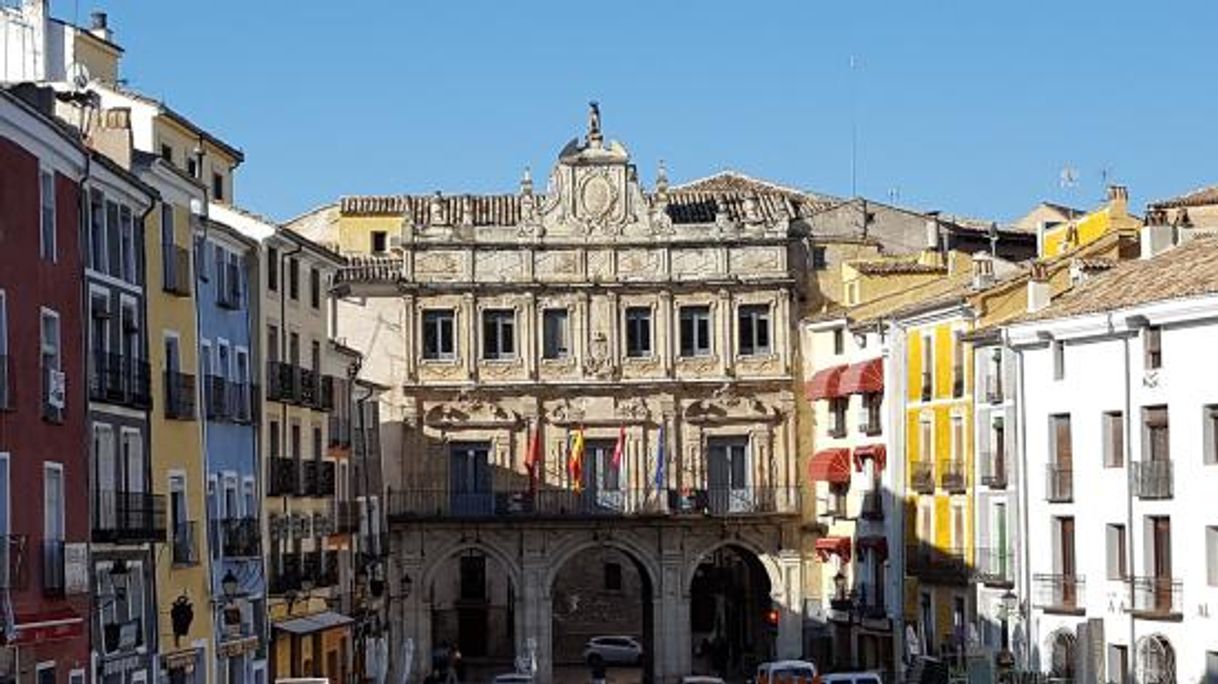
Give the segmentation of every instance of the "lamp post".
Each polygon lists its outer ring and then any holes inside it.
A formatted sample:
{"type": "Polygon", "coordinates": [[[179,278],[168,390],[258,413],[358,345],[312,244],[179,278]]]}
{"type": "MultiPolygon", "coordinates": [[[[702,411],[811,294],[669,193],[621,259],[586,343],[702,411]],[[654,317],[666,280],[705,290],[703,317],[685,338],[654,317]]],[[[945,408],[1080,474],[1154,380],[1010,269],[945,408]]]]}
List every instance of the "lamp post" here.
{"type": "Polygon", "coordinates": [[[1011,616],[1015,614],[1018,609],[1018,597],[1009,589],[999,597],[999,612],[1002,623],[1002,648],[997,657],[997,665],[1001,671],[1010,671],[1014,665],[1014,655],[1010,647],[1010,624],[1011,616]]]}

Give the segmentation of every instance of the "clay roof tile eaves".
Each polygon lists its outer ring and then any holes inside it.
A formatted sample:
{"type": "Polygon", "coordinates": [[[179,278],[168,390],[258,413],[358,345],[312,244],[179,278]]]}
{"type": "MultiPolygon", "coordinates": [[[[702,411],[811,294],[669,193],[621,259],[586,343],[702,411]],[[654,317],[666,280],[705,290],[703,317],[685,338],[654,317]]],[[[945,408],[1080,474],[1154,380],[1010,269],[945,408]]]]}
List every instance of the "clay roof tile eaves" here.
{"type": "Polygon", "coordinates": [[[1194,190],[1179,196],[1151,203],[1150,208],[1166,209],[1184,207],[1202,206],[1218,204],[1218,185],[1211,185],[1194,190]]]}
{"type": "Polygon", "coordinates": [[[401,280],[403,259],[395,257],[349,257],[346,265],[339,269],[334,278],[335,283],[350,283],[397,282],[401,280]]]}

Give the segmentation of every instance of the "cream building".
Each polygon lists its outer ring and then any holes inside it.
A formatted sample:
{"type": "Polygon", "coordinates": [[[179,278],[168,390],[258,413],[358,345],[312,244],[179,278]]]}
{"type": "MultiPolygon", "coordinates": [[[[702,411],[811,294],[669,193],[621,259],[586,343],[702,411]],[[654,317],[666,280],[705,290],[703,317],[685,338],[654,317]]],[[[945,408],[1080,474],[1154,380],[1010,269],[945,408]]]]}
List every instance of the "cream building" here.
{"type": "Polygon", "coordinates": [[[661,682],[714,665],[705,646],[723,637],[721,668],[742,671],[758,659],[801,655],[801,572],[791,310],[799,267],[788,255],[791,224],[808,210],[799,196],[762,183],[670,188],[661,169],[654,192],[644,192],[625,147],[604,139],[594,106],[587,135],[563,148],[545,192],[536,192],[527,172],[516,195],[347,197],[336,208],[308,215],[301,225],[316,240],[382,256],[357,258],[337,276],[337,337],[367,357],[361,375],[388,386],[381,417],[392,553],[389,590],[394,669],[401,667],[409,648],[414,672],[426,672],[433,645],[456,640],[466,657],[518,656],[536,664],[542,682],[567,658],[564,626],[577,624],[578,599],[565,588],[569,573],[603,565],[604,590],[639,590],[621,600],[641,603],[639,625],[604,624],[610,634],[631,634],[643,644],[642,666],[661,682]],[[376,245],[344,237],[346,230],[372,238],[376,245]],[[436,613],[458,607],[454,620],[436,613]]]}

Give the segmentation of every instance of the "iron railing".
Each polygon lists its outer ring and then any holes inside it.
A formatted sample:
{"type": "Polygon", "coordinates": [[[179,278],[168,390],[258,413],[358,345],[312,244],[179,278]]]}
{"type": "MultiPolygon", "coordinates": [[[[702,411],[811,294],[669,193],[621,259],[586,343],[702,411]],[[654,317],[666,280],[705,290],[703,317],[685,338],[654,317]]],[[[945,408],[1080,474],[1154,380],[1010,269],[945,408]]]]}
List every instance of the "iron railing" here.
{"type": "Polygon", "coordinates": [[[975,549],[975,574],[980,583],[993,587],[1012,587],[1014,580],[1014,555],[1011,550],[1006,548],[983,547],[975,549]]]}
{"type": "Polygon", "coordinates": [[[964,551],[958,548],[938,548],[928,543],[906,545],[906,567],[909,574],[931,583],[958,584],[967,583],[970,575],[964,551]]]}
{"type": "Polygon", "coordinates": [[[0,589],[26,589],[28,579],[26,570],[27,566],[28,538],[27,534],[5,534],[0,536],[0,589]]]}
{"type": "Polygon", "coordinates": [[[196,399],[196,390],[195,375],[172,371],[166,371],[164,375],[165,417],[169,419],[184,420],[191,420],[195,419],[196,399]]]}
{"type": "Polygon", "coordinates": [[[1007,466],[1005,455],[1001,453],[989,452],[983,452],[979,459],[982,466],[981,484],[992,489],[1006,489],[1008,482],[1007,466]]]}
{"type": "Polygon", "coordinates": [[[328,420],[328,428],[329,432],[328,441],[330,447],[351,447],[351,420],[347,417],[336,415],[331,415],[328,420]]]}
{"type": "Polygon", "coordinates": [[[164,495],[141,492],[107,491],[94,492],[95,500],[92,537],[95,542],[164,542],[166,535],[166,500],[164,495]]]}
{"type": "Polygon", "coordinates": [[[336,495],[336,464],[332,461],[321,461],[318,465],[317,481],[313,492],[315,496],[328,498],[336,495]]]}
{"type": "Polygon", "coordinates": [[[289,592],[299,591],[302,587],[302,554],[286,553],[271,559],[271,569],[268,590],[271,595],[282,595],[289,592]]]}
{"type": "Polygon", "coordinates": [[[1173,480],[1173,463],[1169,460],[1162,461],[1143,461],[1131,463],[1134,488],[1134,493],[1138,498],[1151,500],[1172,498],[1174,493],[1173,480]]]}
{"type": "Polygon", "coordinates": [[[320,465],[319,461],[312,459],[303,459],[300,464],[301,481],[298,490],[298,494],[305,496],[313,496],[317,494],[320,465]]]}
{"type": "Polygon", "coordinates": [[[359,532],[363,502],[348,500],[332,500],[330,514],[333,522],[335,534],[350,534],[359,532]]]}
{"type": "Polygon", "coordinates": [[[90,354],[91,362],[89,369],[89,399],[93,400],[139,408],[147,408],[151,405],[149,364],[141,359],[100,351],[95,351],[90,354]]]}
{"type": "Polygon", "coordinates": [[[173,530],[172,549],[172,561],[174,565],[195,565],[199,563],[199,555],[196,531],[197,523],[193,521],[175,523],[173,530]]]}
{"type": "Polygon", "coordinates": [[[735,489],[658,490],[650,489],[597,490],[541,489],[533,492],[526,488],[465,492],[442,489],[414,489],[391,491],[388,496],[388,517],[398,520],[425,519],[487,519],[601,517],[661,517],[691,515],[717,517],[773,515],[797,515],[799,511],[799,489],[795,487],[752,487],[735,489]]]}
{"type": "Polygon", "coordinates": [[[228,518],[219,520],[221,543],[224,556],[228,558],[251,558],[260,556],[260,531],[258,518],[254,517],[228,518]]]}
{"type": "Polygon", "coordinates": [[[315,407],[323,411],[331,411],[334,407],[334,378],[329,375],[321,375],[320,380],[319,393],[318,400],[315,407]]]}
{"type": "Polygon", "coordinates": [[[191,292],[191,253],[188,249],[172,244],[162,244],[163,255],[162,286],[163,291],[180,296],[189,296],[191,292]]]}
{"type": "Polygon", "coordinates": [[[276,361],[267,361],[267,379],[266,383],[268,400],[292,403],[301,403],[301,384],[300,369],[292,364],[276,361]]]}
{"type": "Polygon", "coordinates": [[[268,460],[269,473],[268,494],[272,496],[292,496],[297,494],[300,490],[299,462],[295,459],[278,457],[273,457],[268,460]]]}
{"type": "Polygon", "coordinates": [[[940,471],[940,484],[943,489],[950,493],[961,493],[966,491],[967,475],[964,461],[950,460],[944,463],[940,471]]]}
{"type": "Polygon", "coordinates": [[[930,461],[913,461],[910,465],[911,488],[917,493],[922,494],[933,494],[935,490],[934,463],[930,461]]]}
{"type": "Polygon", "coordinates": [[[1049,464],[1046,468],[1046,501],[1052,503],[1061,503],[1073,501],[1073,467],[1063,467],[1049,464]]]}
{"type": "Polygon", "coordinates": [[[205,391],[206,411],[207,419],[215,421],[227,420],[229,416],[229,402],[230,396],[227,378],[223,376],[213,375],[207,375],[205,381],[205,391]]]}
{"type": "Polygon", "coordinates": [[[66,586],[65,542],[61,539],[44,539],[42,550],[42,564],[41,568],[42,589],[43,595],[55,597],[64,595],[66,586]]]}
{"type": "Polygon", "coordinates": [[[1034,600],[1035,606],[1049,612],[1075,612],[1082,609],[1085,592],[1085,577],[1077,575],[1049,574],[1035,574],[1033,578],[1034,600]]]}
{"type": "Polygon", "coordinates": [[[320,393],[319,373],[309,368],[299,368],[300,384],[300,396],[299,401],[306,406],[314,406],[318,403],[319,391],[320,393]]]}
{"type": "Polygon", "coordinates": [[[1134,597],[1132,613],[1137,617],[1156,619],[1168,619],[1182,617],[1184,607],[1182,599],[1182,580],[1169,577],[1145,576],[1131,578],[1134,597]]]}

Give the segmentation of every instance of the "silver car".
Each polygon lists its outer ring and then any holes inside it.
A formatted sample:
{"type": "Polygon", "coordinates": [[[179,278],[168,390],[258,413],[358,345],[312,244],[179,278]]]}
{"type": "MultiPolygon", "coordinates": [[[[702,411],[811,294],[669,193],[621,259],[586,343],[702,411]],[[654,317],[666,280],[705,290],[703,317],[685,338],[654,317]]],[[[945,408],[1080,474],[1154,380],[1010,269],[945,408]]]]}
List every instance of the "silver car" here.
{"type": "Polygon", "coordinates": [[[629,636],[598,636],[589,639],[584,650],[583,655],[585,662],[592,663],[598,661],[608,664],[627,665],[636,665],[642,662],[643,648],[636,638],[629,636]]]}

